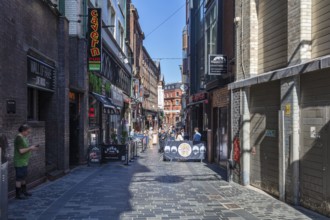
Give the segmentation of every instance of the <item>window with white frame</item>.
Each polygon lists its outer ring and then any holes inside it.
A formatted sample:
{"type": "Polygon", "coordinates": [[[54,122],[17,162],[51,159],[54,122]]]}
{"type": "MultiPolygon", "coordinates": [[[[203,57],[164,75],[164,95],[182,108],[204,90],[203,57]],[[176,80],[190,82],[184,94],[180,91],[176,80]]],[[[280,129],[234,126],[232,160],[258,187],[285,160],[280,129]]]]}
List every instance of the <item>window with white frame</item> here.
{"type": "Polygon", "coordinates": [[[205,37],[206,35],[205,42],[206,51],[205,56],[205,70],[208,70],[208,66],[207,62],[208,58],[207,56],[210,54],[216,54],[217,52],[217,39],[218,35],[217,30],[217,5],[215,2],[210,8],[206,15],[205,22],[205,37]]]}
{"type": "Polygon", "coordinates": [[[109,16],[109,20],[108,24],[112,27],[110,27],[110,31],[111,31],[113,35],[115,35],[116,21],[116,14],[114,9],[112,5],[111,4],[110,2],[109,16]]]}
{"type": "Polygon", "coordinates": [[[123,15],[125,14],[125,9],[126,11],[125,6],[125,4],[126,0],[117,0],[119,6],[121,11],[122,11],[123,15]]]}
{"type": "Polygon", "coordinates": [[[121,23],[118,21],[118,32],[119,30],[118,36],[119,34],[117,41],[123,51],[124,51],[124,43],[125,45],[124,38],[124,29],[121,23]]]}

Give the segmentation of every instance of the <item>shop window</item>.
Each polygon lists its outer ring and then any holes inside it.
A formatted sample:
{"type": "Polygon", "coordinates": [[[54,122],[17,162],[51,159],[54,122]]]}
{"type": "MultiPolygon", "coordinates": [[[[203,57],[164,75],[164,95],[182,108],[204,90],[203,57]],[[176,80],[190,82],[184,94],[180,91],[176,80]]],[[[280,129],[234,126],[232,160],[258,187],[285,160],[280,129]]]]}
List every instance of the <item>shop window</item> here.
{"type": "Polygon", "coordinates": [[[37,89],[29,88],[28,89],[28,98],[27,109],[27,119],[30,121],[38,121],[39,119],[39,102],[38,104],[39,97],[39,93],[37,89]]]}
{"type": "Polygon", "coordinates": [[[178,117],[176,117],[176,122],[179,122],[180,118],[178,117]]]}

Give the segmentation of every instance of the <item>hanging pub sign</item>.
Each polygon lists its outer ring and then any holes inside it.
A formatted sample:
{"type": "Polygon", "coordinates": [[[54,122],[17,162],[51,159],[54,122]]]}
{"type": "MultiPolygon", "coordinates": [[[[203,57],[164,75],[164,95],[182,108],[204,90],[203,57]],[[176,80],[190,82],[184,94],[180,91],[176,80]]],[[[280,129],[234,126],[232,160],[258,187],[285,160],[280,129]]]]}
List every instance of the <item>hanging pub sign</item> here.
{"type": "Polygon", "coordinates": [[[208,65],[208,71],[209,75],[218,75],[227,74],[227,56],[219,54],[217,55],[213,54],[209,54],[208,65]]]}
{"type": "Polygon", "coordinates": [[[53,92],[55,88],[55,67],[47,64],[32,57],[28,56],[27,58],[28,72],[27,82],[28,86],[36,88],[43,90],[51,91],[53,92]]]}
{"type": "Polygon", "coordinates": [[[101,57],[102,45],[101,30],[102,26],[101,9],[99,8],[89,8],[88,11],[88,30],[87,34],[88,42],[87,52],[88,70],[91,71],[101,71],[101,57]]]}

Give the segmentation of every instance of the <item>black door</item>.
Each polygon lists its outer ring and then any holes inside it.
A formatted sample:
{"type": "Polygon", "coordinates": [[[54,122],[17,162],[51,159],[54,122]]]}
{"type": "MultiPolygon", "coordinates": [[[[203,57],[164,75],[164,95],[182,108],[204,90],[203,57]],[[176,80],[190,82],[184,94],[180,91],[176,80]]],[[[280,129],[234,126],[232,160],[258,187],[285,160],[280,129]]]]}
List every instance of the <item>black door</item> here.
{"type": "Polygon", "coordinates": [[[77,165],[79,162],[79,121],[78,108],[76,103],[70,103],[70,165],[77,165]]]}

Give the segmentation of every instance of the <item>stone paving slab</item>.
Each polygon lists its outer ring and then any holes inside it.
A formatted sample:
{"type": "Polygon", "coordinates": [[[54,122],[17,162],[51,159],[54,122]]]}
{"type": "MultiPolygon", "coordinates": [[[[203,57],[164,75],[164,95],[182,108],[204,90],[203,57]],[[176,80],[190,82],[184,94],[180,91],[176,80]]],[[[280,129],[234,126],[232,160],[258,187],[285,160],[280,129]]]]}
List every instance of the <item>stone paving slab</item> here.
{"type": "Polygon", "coordinates": [[[312,212],[303,212],[264,194],[252,190],[234,183],[228,183],[223,179],[226,175],[214,165],[197,162],[163,162],[155,147],[144,153],[128,167],[119,162],[113,162],[97,167],[88,167],[82,166],[77,168],[62,178],[45,184],[33,190],[33,196],[25,201],[11,200],[9,206],[9,219],[54,220],[76,219],[101,220],[163,220],[167,219],[192,220],[211,220],[215,219],[234,220],[246,219],[251,220],[282,219],[286,220],[299,219],[328,219],[312,212]]]}

